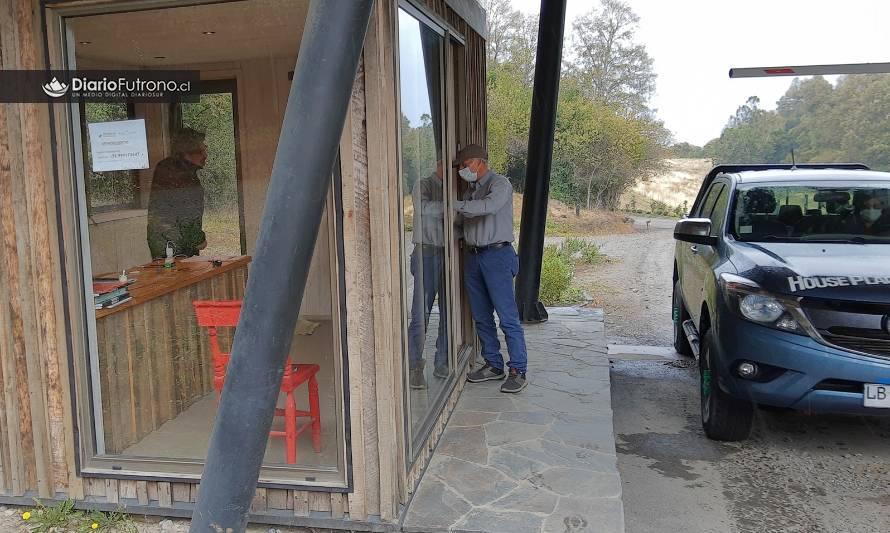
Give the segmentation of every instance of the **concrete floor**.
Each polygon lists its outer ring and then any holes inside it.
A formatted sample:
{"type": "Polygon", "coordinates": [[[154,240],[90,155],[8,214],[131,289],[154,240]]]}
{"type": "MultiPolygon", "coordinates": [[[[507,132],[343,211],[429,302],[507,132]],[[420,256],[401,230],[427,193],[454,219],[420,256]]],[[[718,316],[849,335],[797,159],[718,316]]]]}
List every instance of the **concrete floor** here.
{"type": "MultiPolygon", "coordinates": [[[[295,335],[292,347],[292,360],[297,363],[316,363],[322,368],[317,375],[322,423],[322,453],[315,453],[312,447],[310,431],[306,430],[298,439],[297,465],[337,467],[338,439],[336,412],[335,369],[333,358],[333,333],[331,320],[312,320],[321,324],[311,335],[295,335]]],[[[124,450],[123,455],[139,457],[155,457],[175,459],[203,460],[206,456],[213,420],[216,414],[216,393],[212,392],[197,401],[177,417],[168,421],[137,443],[124,450]]],[[[270,438],[264,459],[265,464],[286,464],[284,438],[270,438]]],[[[308,410],[308,388],[303,384],[297,391],[298,409],[308,410]]],[[[275,417],[272,429],[283,430],[284,422],[282,417],[275,417]]],[[[284,404],[284,395],[280,394],[278,404],[281,408],[284,404]]],[[[302,424],[306,419],[301,418],[298,423],[302,424]]]]}
{"type": "Polygon", "coordinates": [[[700,426],[697,369],[678,362],[659,361],[615,361],[612,370],[612,403],[628,533],[696,532],[887,532],[890,515],[890,419],[843,416],[811,416],[790,411],[758,411],[752,438],[742,443],[719,443],[706,439],[700,426]]]}

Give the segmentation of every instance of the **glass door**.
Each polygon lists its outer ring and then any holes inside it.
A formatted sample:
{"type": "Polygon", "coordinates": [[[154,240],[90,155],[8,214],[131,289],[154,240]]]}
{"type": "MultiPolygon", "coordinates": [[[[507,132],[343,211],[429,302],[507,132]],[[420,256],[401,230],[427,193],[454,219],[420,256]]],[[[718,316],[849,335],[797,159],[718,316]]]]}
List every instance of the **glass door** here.
{"type": "Polygon", "coordinates": [[[452,333],[450,325],[452,292],[450,229],[450,160],[445,146],[446,130],[443,119],[445,106],[445,32],[418,12],[399,9],[401,204],[403,213],[402,246],[405,305],[404,330],[408,425],[414,450],[426,436],[454,379],[453,366],[452,333]]]}

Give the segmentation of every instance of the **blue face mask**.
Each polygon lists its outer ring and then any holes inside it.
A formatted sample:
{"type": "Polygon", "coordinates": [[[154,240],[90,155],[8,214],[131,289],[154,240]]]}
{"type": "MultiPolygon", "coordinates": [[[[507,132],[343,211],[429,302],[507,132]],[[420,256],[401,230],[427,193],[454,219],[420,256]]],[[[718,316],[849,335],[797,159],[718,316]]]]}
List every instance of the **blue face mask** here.
{"type": "Polygon", "coordinates": [[[476,182],[478,177],[476,173],[469,169],[469,166],[459,170],[460,177],[469,183],[473,183],[476,182]]]}

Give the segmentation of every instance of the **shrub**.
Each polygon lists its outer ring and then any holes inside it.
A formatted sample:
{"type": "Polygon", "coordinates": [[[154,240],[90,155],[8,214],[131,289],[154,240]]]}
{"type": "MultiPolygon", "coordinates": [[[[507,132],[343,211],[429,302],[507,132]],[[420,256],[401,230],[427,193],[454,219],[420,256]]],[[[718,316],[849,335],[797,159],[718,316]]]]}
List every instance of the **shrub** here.
{"type": "Polygon", "coordinates": [[[590,264],[594,264],[598,262],[603,259],[603,255],[600,252],[599,247],[592,243],[585,243],[585,247],[582,251],[582,259],[585,263],[590,264]]]}
{"type": "Polygon", "coordinates": [[[650,204],[650,213],[656,215],[665,216],[671,214],[672,210],[666,203],[656,200],[652,200],[650,204]]]}
{"type": "Polygon", "coordinates": [[[542,260],[541,283],[539,296],[542,303],[548,306],[556,305],[565,302],[569,294],[573,272],[571,261],[560,247],[550,245],[545,247],[542,260]]]}
{"type": "Polygon", "coordinates": [[[603,258],[597,246],[582,239],[574,238],[566,238],[560,249],[561,252],[570,263],[579,260],[589,264],[593,264],[599,261],[603,258]]]}
{"type": "Polygon", "coordinates": [[[570,256],[577,252],[583,252],[588,245],[584,240],[576,238],[567,238],[563,243],[562,247],[563,251],[567,253],[570,256]]]}

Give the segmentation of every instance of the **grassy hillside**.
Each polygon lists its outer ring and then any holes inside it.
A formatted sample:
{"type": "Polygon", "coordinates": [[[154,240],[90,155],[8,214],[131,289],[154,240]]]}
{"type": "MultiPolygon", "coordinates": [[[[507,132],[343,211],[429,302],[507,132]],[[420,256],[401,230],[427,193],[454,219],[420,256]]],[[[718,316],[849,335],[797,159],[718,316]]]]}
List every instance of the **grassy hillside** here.
{"type": "Polygon", "coordinates": [[[667,169],[662,173],[647,181],[638,183],[633,189],[622,197],[621,205],[623,209],[632,211],[639,210],[646,212],[657,212],[664,207],[673,212],[677,213],[691,206],[704,177],[713,166],[709,159],[666,159],[667,169]]]}

